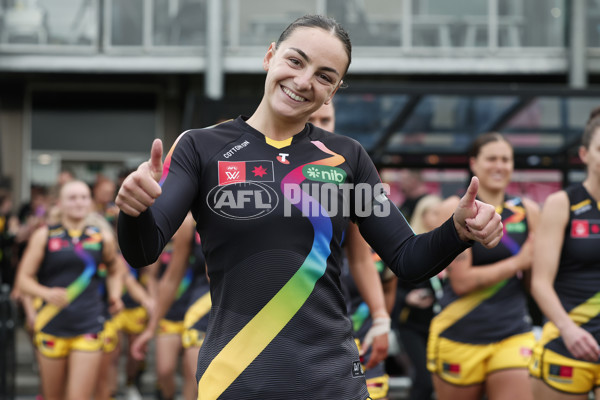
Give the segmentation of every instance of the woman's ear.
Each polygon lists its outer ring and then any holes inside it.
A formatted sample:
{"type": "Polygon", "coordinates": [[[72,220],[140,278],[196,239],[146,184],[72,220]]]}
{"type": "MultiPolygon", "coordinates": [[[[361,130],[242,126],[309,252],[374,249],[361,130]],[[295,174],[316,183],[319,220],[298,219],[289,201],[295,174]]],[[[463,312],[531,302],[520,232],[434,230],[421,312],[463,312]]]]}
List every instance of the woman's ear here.
{"type": "Polygon", "coordinates": [[[269,70],[270,62],[274,56],[276,49],[276,43],[272,42],[269,47],[266,54],[265,55],[263,61],[263,70],[267,71],[269,70]]]}
{"type": "Polygon", "coordinates": [[[586,147],[584,146],[580,146],[578,150],[578,155],[582,162],[587,163],[587,156],[588,152],[586,147]]]}
{"type": "Polygon", "coordinates": [[[476,160],[476,158],[474,157],[469,157],[469,167],[472,173],[475,174],[474,167],[476,160]]]}

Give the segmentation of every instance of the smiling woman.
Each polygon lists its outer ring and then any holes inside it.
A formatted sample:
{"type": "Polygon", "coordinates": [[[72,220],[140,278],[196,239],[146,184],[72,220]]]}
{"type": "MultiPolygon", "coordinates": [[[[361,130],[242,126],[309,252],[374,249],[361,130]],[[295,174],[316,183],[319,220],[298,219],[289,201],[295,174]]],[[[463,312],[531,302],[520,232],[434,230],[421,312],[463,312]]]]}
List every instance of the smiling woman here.
{"type": "Polygon", "coordinates": [[[120,260],[117,254],[116,242],[113,233],[103,225],[96,224],[91,212],[92,200],[89,187],[83,181],[69,181],[62,186],[59,194],[57,223],[39,228],[31,236],[18,268],[17,286],[24,296],[39,297],[44,300],[35,317],[34,342],[38,352],[43,393],[44,398],[54,400],[67,398],[90,399],[95,389],[102,356],[102,331],[106,302],[103,298],[101,287],[104,281],[99,270],[105,267],[108,274],[105,280],[119,283],[107,285],[108,297],[113,304],[120,303],[121,289],[119,282],[122,277],[117,270],[120,260]]]}
{"type": "Polygon", "coordinates": [[[191,209],[201,240],[211,287],[212,307],[206,336],[198,357],[198,399],[295,399],[302,398],[364,400],[369,397],[359,355],[346,314],[339,279],[342,261],[341,243],[350,219],[358,224],[364,238],[400,278],[418,280],[436,274],[475,239],[492,248],[500,239],[501,227],[493,207],[476,202],[477,183],[476,179],[452,218],[431,233],[415,236],[399,211],[389,203],[373,162],[357,141],[306,124],[310,115],[324,104],[330,102],[340,86],[350,63],[351,44],[346,33],[334,20],[320,16],[305,16],[292,23],[275,43],[270,44],[263,61],[266,76],[264,96],[252,116],[238,118],[212,127],[187,131],[180,136],[162,164],[162,142],[154,141],[150,159],[124,180],[116,200],[122,212],[119,221],[119,238],[124,256],[136,268],[152,263],[191,209]],[[333,213],[330,204],[349,204],[333,213]]]}

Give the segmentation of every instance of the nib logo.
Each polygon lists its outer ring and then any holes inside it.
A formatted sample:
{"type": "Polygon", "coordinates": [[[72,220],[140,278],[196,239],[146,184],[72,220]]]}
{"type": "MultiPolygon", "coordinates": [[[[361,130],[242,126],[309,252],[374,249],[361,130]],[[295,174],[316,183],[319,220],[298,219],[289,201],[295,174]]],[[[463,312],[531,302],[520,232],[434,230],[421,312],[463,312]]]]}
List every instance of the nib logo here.
{"type": "Polygon", "coordinates": [[[313,165],[309,164],[304,166],[302,172],[304,177],[309,180],[322,182],[329,183],[339,184],[343,183],[346,179],[347,175],[345,171],[341,168],[325,166],[321,165],[313,165]]]}

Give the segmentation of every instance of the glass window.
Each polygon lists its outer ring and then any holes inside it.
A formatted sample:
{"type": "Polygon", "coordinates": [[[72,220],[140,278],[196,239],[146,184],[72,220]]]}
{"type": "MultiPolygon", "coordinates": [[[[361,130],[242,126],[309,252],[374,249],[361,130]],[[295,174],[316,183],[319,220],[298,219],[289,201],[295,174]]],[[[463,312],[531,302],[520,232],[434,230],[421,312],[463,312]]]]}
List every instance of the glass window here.
{"type": "Polygon", "coordinates": [[[367,2],[354,0],[353,1],[341,0],[327,0],[327,14],[337,20],[350,34],[354,46],[401,46],[402,1],[394,0],[371,0],[367,2]]]}
{"type": "Polygon", "coordinates": [[[590,47],[600,47],[600,0],[587,0],[587,45],[590,47]]]}
{"type": "Polygon", "coordinates": [[[600,106],[600,98],[596,97],[592,97],[588,98],[570,98],[568,101],[568,126],[571,128],[582,131],[587,123],[590,113],[594,109],[600,106]]]}
{"type": "Polygon", "coordinates": [[[235,43],[241,45],[256,45],[265,47],[270,43],[277,40],[282,31],[295,19],[304,15],[317,12],[316,1],[299,2],[295,0],[255,0],[251,1],[239,0],[229,1],[229,8],[228,13],[231,18],[238,18],[238,21],[233,20],[227,23],[232,27],[237,26],[235,34],[240,36],[233,38],[229,38],[230,43],[235,43]]]}
{"type": "Polygon", "coordinates": [[[96,43],[98,38],[98,5],[96,0],[79,0],[75,1],[67,0],[45,0],[42,2],[36,2],[46,11],[46,26],[49,34],[48,43],[51,44],[72,45],[77,44],[90,45],[96,43]]]}
{"type": "Polygon", "coordinates": [[[144,0],[130,0],[124,1],[112,0],[108,0],[111,12],[110,30],[111,46],[143,46],[143,18],[144,14],[142,11],[144,7],[144,0]]]}
{"type": "Polygon", "coordinates": [[[487,47],[488,43],[487,25],[488,21],[488,2],[480,0],[456,0],[452,1],[442,0],[412,0],[412,46],[419,47],[487,47]]]}
{"type": "Polygon", "coordinates": [[[204,46],[206,43],[206,0],[182,0],[178,1],[160,0],[154,0],[153,18],[153,45],[162,46],[168,45],[179,46],[204,46]]]}
{"type": "Polygon", "coordinates": [[[513,96],[462,96],[430,95],[423,98],[413,112],[399,132],[391,138],[388,149],[390,152],[413,153],[465,153],[475,135],[493,128],[498,121],[508,109],[516,104],[517,98],[513,96]]]}
{"type": "Polygon", "coordinates": [[[335,98],[336,116],[336,133],[342,134],[352,137],[357,140],[367,149],[371,149],[376,143],[383,133],[384,129],[391,124],[392,120],[403,107],[408,97],[399,95],[348,94],[337,94],[335,98]]]}
{"type": "Polygon", "coordinates": [[[46,0],[42,1],[20,1],[0,2],[0,41],[4,43],[19,44],[60,45],[90,45],[96,43],[98,38],[98,5],[97,0],[46,0]]]}
{"type": "Polygon", "coordinates": [[[558,97],[539,97],[513,117],[501,131],[513,145],[516,153],[527,151],[546,152],[559,150],[565,145],[566,141],[565,135],[567,134],[565,125],[566,105],[566,100],[558,97]]]}
{"type": "Polygon", "coordinates": [[[564,0],[530,0],[526,1],[516,0],[498,0],[498,45],[505,47],[565,47],[565,29],[567,18],[567,7],[564,0]]]}

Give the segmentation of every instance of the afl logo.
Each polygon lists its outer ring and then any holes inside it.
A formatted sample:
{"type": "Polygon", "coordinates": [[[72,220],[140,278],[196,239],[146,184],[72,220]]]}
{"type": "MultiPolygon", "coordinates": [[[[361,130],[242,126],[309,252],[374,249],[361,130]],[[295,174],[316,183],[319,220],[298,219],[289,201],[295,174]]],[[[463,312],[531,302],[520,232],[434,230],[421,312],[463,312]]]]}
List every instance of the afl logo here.
{"type": "Polygon", "coordinates": [[[235,183],[223,186],[216,186],[208,193],[207,200],[207,204],[210,209],[218,215],[229,219],[240,220],[248,220],[260,218],[269,214],[277,207],[279,200],[277,192],[272,188],[264,183],[252,182],[247,182],[243,183],[235,183]]]}

